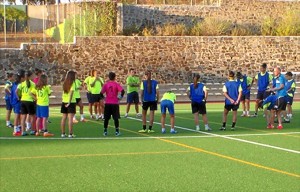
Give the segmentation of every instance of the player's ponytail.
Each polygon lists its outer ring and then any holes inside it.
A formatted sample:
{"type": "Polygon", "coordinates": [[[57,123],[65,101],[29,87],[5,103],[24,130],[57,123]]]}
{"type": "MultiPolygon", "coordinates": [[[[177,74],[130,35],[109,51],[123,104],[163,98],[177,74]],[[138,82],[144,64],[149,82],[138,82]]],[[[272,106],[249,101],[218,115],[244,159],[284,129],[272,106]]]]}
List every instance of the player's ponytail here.
{"type": "Polygon", "coordinates": [[[31,84],[30,82],[30,78],[32,74],[32,72],[30,71],[26,71],[25,77],[26,79],[26,84],[27,88],[30,88],[31,84]]]}
{"type": "Polygon", "coordinates": [[[198,73],[195,77],[194,75],[193,82],[194,88],[197,89],[198,87],[198,82],[200,78],[200,76],[198,73]]]}

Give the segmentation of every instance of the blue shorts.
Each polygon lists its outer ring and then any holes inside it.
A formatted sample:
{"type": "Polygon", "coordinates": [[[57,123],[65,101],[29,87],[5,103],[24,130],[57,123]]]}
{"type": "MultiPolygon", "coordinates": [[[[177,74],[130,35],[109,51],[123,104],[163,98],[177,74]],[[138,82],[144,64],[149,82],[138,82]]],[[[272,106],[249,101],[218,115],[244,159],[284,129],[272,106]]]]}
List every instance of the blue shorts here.
{"type": "Polygon", "coordinates": [[[136,91],[129,93],[127,95],[127,103],[129,104],[133,103],[138,104],[139,102],[139,97],[138,92],[134,92],[136,91]]]}
{"type": "Polygon", "coordinates": [[[174,115],[175,111],[174,113],[174,103],[172,101],[168,100],[162,100],[160,104],[161,108],[161,112],[162,114],[166,114],[166,110],[168,109],[170,115],[174,115]]]}
{"type": "Polygon", "coordinates": [[[6,110],[12,110],[13,106],[12,107],[11,103],[9,99],[4,101],[6,102],[6,110]]]}
{"type": "Polygon", "coordinates": [[[21,104],[22,103],[18,102],[17,103],[13,105],[13,110],[15,114],[21,114],[21,104]]]}
{"type": "Polygon", "coordinates": [[[289,96],[286,96],[286,98],[287,104],[292,105],[293,103],[293,97],[289,96]]]}
{"type": "Polygon", "coordinates": [[[41,106],[37,105],[36,112],[36,117],[39,118],[48,118],[49,116],[49,106],[41,106]]]}

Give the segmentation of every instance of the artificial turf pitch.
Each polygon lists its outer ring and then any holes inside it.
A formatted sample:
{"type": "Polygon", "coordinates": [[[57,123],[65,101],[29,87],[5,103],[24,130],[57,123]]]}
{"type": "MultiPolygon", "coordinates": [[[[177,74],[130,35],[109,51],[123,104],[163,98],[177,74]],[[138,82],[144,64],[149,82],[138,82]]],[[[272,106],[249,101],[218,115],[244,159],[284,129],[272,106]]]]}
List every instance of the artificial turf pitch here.
{"type": "MultiPolygon", "coordinates": [[[[239,116],[235,131],[230,131],[231,119],[231,112],[228,118],[227,131],[218,131],[221,125],[223,104],[207,103],[209,124],[213,131],[207,134],[201,121],[201,132],[196,132],[189,104],[176,104],[176,118],[177,134],[170,134],[168,126],[166,135],[160,132],[160,111],[156,112],[154,129],[155,133],[142,134],[137,131],[141,129],[141,121],[134,116],[132,106],[130,118],[121,118],[120,123],[121,136],[115,137],[113,123],[111,119],[108,137],[103,136],[103,122],[92,120],[87,117],[88,122],[75,124],[74,131],[76,138],[60,138],[60,118],[59,107],[51,107],[49,129],[56,137],[46,138],[33,136],[19,137],[12,137],[12,129],[5,127],[5,108],[0,109],[0,176],[0,191],[132,191],[300,191],[300,102],[293,104],[293,118],[290,124],[284,124],[283,130],[273,129],[266,129],[266,123],[260,111],[258,118],[243,118],[239,116]]],[[[121,106],[121,114],[124,114],[125,106],[121,106]]]]}

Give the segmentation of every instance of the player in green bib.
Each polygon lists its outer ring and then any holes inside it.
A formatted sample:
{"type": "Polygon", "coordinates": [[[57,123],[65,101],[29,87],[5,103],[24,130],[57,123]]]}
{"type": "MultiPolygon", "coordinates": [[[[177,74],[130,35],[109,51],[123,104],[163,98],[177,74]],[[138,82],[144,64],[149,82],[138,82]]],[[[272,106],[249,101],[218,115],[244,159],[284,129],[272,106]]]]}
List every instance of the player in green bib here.
{"type": "Polygon", "coordinates": [[[36,109],[36,105],[34,101],[34,99],[31,93],[34,88],[35,90],[35,85],[33,81],[31,81],[32,72],[30,71],[26,71],[25,75],[25,79],[22,83],[18,85],[17,91],[21,102],[21,122],[22,132],[22,136],[25,136],[29,134],[25,131],[29,131],[32,127],[30,134],[34,135],[35,133],[35,126],[33,123],[34,118],[36,109]],[[26,129],[25,127],[26,124],[26,129]]]}
{"type": "MultiPolygon", "coordinates": [[[[84,116],[83,111],[83,107],[84,107],[82,102],[80,94],[80,90],[82,89],[82,84],[80,80],[76,78],[75,81],[75,87],[74,96],[76,100],[76,104],[79,106],[80,110],[80,121],[82,122],[86,122],[84,116]]],[[[76,114],[74,114],[73,121],[73,123],[78,123],[77,119],[76,118],[76,114]]],[[[77,73],[76,74],[77,76],[77,73]]]]}
{"type": "Polygon", "coordinates": [[[124,116],[125,118],[128,117],[128,113],[130,109],[130,106],[133,102],[135,105],[136,117],[141,117],[141,115],[139,112],[139,95],[138,93],[140,84],[140,80],[136,73],[135,69],[131,68],[129,71],[130,74],[129,75],[126,80],[127,88],[127,103],[125,116],[124,116]]]}
{"type": "Polygon", "coordinates": [[[50,87],[52,86],[48,85],[47,84],[47,76],[43,74],[42,74],[37,82],[36,89],[33,89],[31,92],[34,96],[36,99],[36,105],[37,103],[36,112],[36,118],[37,116],[36,123],[36,128],[37,126],[36,132],[36,136],[40,136],[40,132],[38,128],[40,124],[41,120],[42,122],[42,130],[44,131],[43,136],[46,137],[50,137],[55,135],[53,134],[48,132],[47,125],[47,123],[49,115],[49,96],[51,95],[52,91],[50,87]]]}
{"type": "Polygon", "coordinates": [[[96,70],[93,71],[93,75],[89,80],[89,84],[91,88],[90,87],[91,95],[91,101],[96,109],[96,120],[103,119],[104,117],[103,115],[104,111],[104,107],[103,98],[100,94],[102,87],[104,83],[103,79],[100,77],[98,77],[98,74],[96,70]]]}
{"type": "Polygon", "coordinates": [[[73,133],[73,117],[76,112],[76,100],[74,96],[75,86],[75,72],[73,71],[69,71],[67,74],[63,84],[62,102],[61,109],[62,116],[61,125],[61,137],[63,138],[67,137],[65,133],[65,126],[67,118],[68,118],[68,123],[69,133],[68,137],[71,138],[75,137],[75,135],[73,133]]]}
{"type": "MultiPolygon", "coordinates": [[[[86,95],[88,100],[89,106],[89,110],[91,120],[93,118],[94,118],[92,109],[93,105],[92,101],[91,100],[91,88],[89,82],[90,78],[92,77],[93,73],[94,70],[91,70],[90,75],[87,77],[85,79],[83,83],[84,86],[86,91],[86,95]]],[[[95,113],[96,115],[96,111],[95,109],[95,113]]]]}
{"type": "Polygon", "coordinates": [[[161,107],[161,115],[162,113],[161,120],[162,132],[163,134],[166,133],[165,124],[166,114],[166,110],[168,109],[170,116],[170,120],[171,128],[170,133],[175,134],[177,133],[174,126],[175,122],[175,115],[174,104],[176,99],[176,95],[171,91],[167,91],[169,92],[164,93],[160,103],[161,107]]]}

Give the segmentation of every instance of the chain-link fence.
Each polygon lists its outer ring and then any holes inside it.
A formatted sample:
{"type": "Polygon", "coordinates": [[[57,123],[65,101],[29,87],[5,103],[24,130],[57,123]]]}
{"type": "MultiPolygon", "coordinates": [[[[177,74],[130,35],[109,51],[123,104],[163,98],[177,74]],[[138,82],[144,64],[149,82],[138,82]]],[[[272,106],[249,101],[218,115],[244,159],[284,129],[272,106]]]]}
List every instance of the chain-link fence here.
{"type": "Polygon", "coordinates": [[[73,36],[87,36],[108,35],[112,35],[116,34],[117,7],[117,3],[140,5],[193,5],[218,6],[221,4],[221,0],[123,0],[119,1],[76,2],[66,3],[56,5],[20,5],[16,6],[8,5],[0,5],[0,47],[4,47],[8,48],[13,47],[20,47],[21,42],[57,42],[64,43],[73,41],[73,36]],[[6,22],[4,22],[4,10],[6,10],[6,22]],[[109,8],[102,9],[104,5],[109,8]]]}

